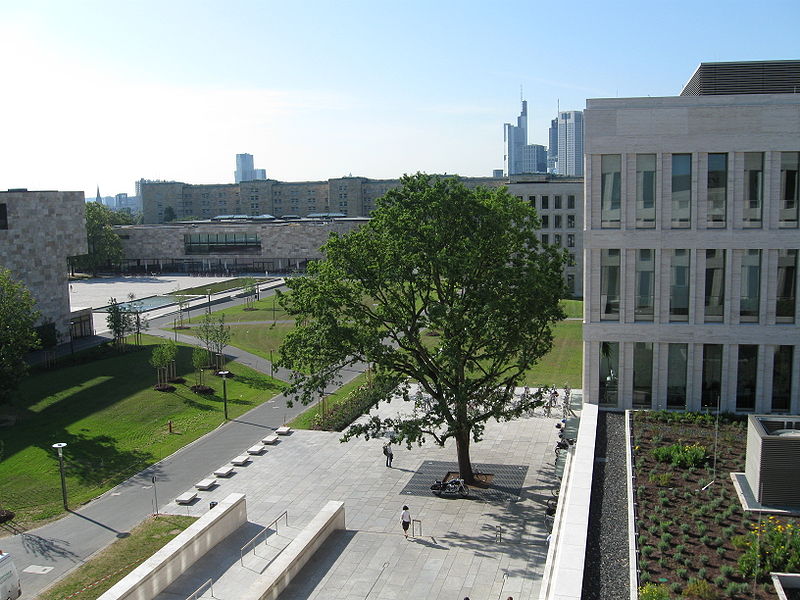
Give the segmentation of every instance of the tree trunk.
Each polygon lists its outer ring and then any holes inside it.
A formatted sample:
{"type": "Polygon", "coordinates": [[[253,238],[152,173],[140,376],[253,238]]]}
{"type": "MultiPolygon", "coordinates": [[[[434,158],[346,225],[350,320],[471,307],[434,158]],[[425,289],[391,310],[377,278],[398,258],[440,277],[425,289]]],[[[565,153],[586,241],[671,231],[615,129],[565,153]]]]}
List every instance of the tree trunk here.
{"type": "Polygon", "coordinates": [[[459,432],[455,435],[460,477],[469,485],[474,483],[474,476],[470,459],[470,434],[468,430],[459,432]]]}

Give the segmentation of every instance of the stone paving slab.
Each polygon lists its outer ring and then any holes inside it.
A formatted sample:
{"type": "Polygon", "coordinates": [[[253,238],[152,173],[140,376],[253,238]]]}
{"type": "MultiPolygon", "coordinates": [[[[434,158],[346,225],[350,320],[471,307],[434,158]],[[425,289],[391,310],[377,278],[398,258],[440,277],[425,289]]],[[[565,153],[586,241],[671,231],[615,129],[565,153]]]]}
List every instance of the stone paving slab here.
{"type": "MultiPolygon", "coordinates": [[[[248,465],[213,490],[199,493],[200,502],[183,508],[171,502],[163,509],[167,512],[198,515],[208,510],[209,501],[218,501],[232,492],[246,493],[249,521],[255,525],[268,523],[287,509],[291,527],[301,529],[330,500],[344,501],[347,530],[333,535],[281,596],[282,600],[418,599],[489,598],[531,598],[537,595],[547,552],[544,508],[552,487],[557,484],[553,461],[558,419],[533,416],[508,423],[487,423],[484,441],[471,447],[473,464],[525,473],[512,492],[493,497],[452,498],[431,494],[407,495],[402,492],[427,463],[455,464],[455,446],[449,443],[443,448],[430,444],[411,448],[395,447],[393,468],[386,468],[381,439],[354,440],[342,445],[336,432],[297,431],[248,465]],[[403,504],[408,504],[413,518],[422,520],[422,535],[406,540],[399,523],[403,504]],[[502,536],[499,542],[496,536],[499,525],[502,536]]],[[[371,413],[385,418],[405,409],[402,402],[384,403],[371,413]]],[[[221,600],[236,600],[235,590],[226,586],[213,594],[221,600]]],[[[243,591],[250,579],[240,578],[243,591]]],[[[203,573],[190,575],[200,581],[203,573]]]]}

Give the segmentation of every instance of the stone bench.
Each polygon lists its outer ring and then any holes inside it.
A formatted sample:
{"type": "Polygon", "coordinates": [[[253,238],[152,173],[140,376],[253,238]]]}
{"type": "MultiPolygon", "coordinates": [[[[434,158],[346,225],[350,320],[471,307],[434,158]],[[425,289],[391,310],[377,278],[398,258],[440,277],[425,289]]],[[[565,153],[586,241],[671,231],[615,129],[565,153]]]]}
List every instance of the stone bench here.
{"type": "Polygon", "coordinates": [[[216,479],[210,478],[206,478],[195,484],[195,488],[199,490],[208,490],[214,487],[217,483],[216,479]]]}
{"type": "Polygon", "coordinates": [[[215,470],[213,474],[217,477],[221,477],[226,478],[232,476],[235,472],[234,468],[230,466],[223,466],[215,470]]]}
{"type": "Polygon", "coordinates": [[[277,435],[289,435],[292,431],[291,427],[286,426],[282,426],[277,429],[276,432],[277,435]]]}
{"type": "Polygon", "coordinates": [[[243,466],[247,464],[252,461],[248,455],[240,455],[233,458],[230,462],[234,465],[239,466],[243,466]]]}
{"type": "Polygon", "coordinates": [[[278,441],[278,437],[276,434],[272,434],[265,437],[261,440],[263,444],[272,445],[276,444],[278,441]]]}
{"type": "Polygon", "coordinates": [[[247,453],[253,455],[258,455],[262,454],[264,450],[264,446],[262,444],[258,444],[248,448],[247,453]]]}
{"type": "Polygon", "coordinates": [[[188,504],[194,501],[197,497],[197,493],[193,491],[187,491],[176,498],[175,501],[178,504],[188,504]]]}

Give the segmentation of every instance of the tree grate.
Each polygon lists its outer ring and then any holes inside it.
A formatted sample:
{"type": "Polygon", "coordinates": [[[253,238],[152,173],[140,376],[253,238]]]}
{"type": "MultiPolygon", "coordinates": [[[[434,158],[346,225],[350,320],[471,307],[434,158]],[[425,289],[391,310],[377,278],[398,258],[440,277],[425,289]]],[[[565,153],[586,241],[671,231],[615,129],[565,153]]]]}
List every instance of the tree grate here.
{"type": "MultiPolygon", "coordinates": [[[[470,486],[470,498],[485,501],[511,501],[518,500],[529,466],[516,465],[473,463],[473,470],[476,474],[485,473],[494,475],[491,482],[487,487],[476,487],[470,486]]],[[[430,496],[434,493],[430,488],[434,481],[443,479],[450,472],[458,472],[458,463],[443,461],[424,461],[420,466],[400,493],[404,495],[419,496],[430,496]]],[[[443,498],[459,496],[450,494],[442,494],[443,498]]]]}

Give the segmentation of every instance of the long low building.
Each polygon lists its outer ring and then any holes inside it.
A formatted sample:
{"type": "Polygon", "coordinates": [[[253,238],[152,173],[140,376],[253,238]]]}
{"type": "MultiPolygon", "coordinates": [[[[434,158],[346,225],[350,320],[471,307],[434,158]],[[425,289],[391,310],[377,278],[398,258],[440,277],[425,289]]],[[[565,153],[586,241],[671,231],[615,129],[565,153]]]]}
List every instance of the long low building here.
{"type": "Polygon", "coordinates": [[[252,272],[281,273],[304,271],[308,262],[322,258],[320,249],[331,233],[346,234],[367,222],[368,218],[328,218],[264,221],[242,218],[231,218],[216,220],[187,222],[164,225],[127,225],[114,228],[122,240],[124,257],[121,267],[124,272],[214,272],[229,273],[252,272]]]}

